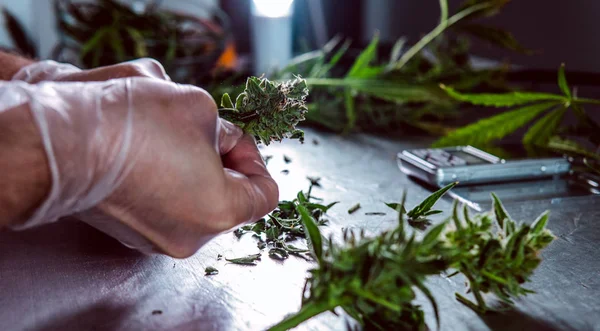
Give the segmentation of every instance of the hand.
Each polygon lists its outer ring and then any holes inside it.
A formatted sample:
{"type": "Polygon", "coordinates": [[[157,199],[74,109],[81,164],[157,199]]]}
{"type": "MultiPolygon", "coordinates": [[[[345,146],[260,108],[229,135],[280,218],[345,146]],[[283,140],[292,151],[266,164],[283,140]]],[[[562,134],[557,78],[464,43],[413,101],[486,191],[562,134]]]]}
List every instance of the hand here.
{"type": "Polygon", "coordinates": [[[60,63],[50,60],[43,61],[34,63],[23,68],[14,75],[12,80],[24,81],[29,83],[34,84],[44,81],[61,81],[65,82],[70,81],[88,82],[93,81],[104,81],[112,79],[131,77],[142,77],[155,78],[169,81],[171,80],[160,63],[153,59],[147,58],[142,58],[136,60],[120,63],[115,65],[107,66],[86,70],[82,70],[70,64],[60,63]]]}
{"type": "Polygon", "coordinates": [[[112,235],[126,244],[144,251],[154,250],[176,257],[189,257],[212,237],[241,223],[257,220],[275,207],[278,200],[278,188],[266,169],[253,138],[241,135],[241,131],[231,124],[218,118],[215,102],[203,89],[150,78],[127,78],[95,83],[42,83],[35,85],[12,83],[12,87],[0,85],[6,94],[23,103],[27,103],[38,123],[47,129],[42,135],[52,172],[52,188],[48,198],[23,227],[33,226],[73,214],[112,235]]]}

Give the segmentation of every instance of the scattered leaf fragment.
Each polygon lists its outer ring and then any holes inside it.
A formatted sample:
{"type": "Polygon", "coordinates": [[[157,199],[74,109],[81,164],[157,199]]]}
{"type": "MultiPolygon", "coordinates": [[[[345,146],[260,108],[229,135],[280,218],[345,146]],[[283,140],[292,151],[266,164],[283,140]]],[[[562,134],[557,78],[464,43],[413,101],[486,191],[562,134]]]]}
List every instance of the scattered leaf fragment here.
{"type": "Polygon", "coordinates": [[[283,159],[286,164],[287,164],[291,163],[292,159],[286,155],[283,155],[283,159]]]}
{"type": "Polygon", "coordinates": [[[211,266],[205,268],[205,275],[215,275],[219,273],[218,269],[215,268],[211,266]]]}
{"type": "Polygon", "coordinates": [[[261,259],[261,255],[262,254],[259,253],[255,254],[251,254],[247,256],[238,258],[234,258],[230,259],[225,258],[225,260],[231,263],[245,265],[256,265],[256,261],[260,261],[261,259]]]}
{"type": "Polygon", "coordinates": [[[357,204],[353,206],[349,209],[348,210],[348,214],[352,214],[361,208],[360,203],[357,203],[357,204]]]}

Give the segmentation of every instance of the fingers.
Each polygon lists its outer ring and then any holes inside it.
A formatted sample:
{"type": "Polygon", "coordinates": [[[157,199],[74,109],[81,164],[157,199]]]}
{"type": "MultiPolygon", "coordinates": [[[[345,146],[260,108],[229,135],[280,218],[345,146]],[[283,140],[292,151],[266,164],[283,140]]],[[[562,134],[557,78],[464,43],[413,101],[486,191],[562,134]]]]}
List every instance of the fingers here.
{"type": "Polygon", "coordinates": [[[254,221],[265,215],[274,209],[277,205],[279,197],[279,193],[277,185],[268,172],[254,140],[254,138],[248,135],[244,135],[230,152],[223,156],[223,162],[225,167],[226,187],[228,194],[228,201],[231,205],[230,207],[234,212],[234,220],[236,224],[254,221]]]}
{"type": "Polygon", "coordinates": [[[58,80],[65,81],[104,81],[112,79],[131,77],[142,77],[155,78],[168,81],[172,81],[166,73],[161,64],[156,60],[148,58],[143,58],[114,65],[106,66],[69,74],[58,80]]]}
{"type": "Polygon", "coordinates": [[[243,134],[242,130],[229,121],[221,119],[218,119],[219,124],[218,125],[219,134],[218,143],[218,147],[220,155],[226,154],[232,150],[236,145],[243,134]]]}

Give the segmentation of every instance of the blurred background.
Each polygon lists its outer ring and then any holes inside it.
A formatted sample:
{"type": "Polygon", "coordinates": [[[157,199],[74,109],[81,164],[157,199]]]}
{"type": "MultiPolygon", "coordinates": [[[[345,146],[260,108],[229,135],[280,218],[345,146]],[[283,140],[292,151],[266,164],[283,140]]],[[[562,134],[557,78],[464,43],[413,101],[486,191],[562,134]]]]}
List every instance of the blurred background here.
{"type": "MultiPolygon", "coordinates": [[[[306,123],[342,133],[358,131],[397,134],[423,134],[442,138],[483,117],[491,118],[508,110],[465,106],[464,101],[448,95],[440,86],[450,86],[463,93],[507,93],[516,91],[561,92],[557,86],[557,71],[563,62],[573,95],[595,96],[600,79],[600,44],[596,39],[600,2],[582,0],[562,1],[524,0],[231,0],[0,0],[3,10],[0,43],[4,49],[36,58],[69,62],[83,68],[91,68],[143,57],[153,57],[162,63],[174,81],[198,85],[208,90],[218,102],[223,92],[236,93],[242,90],[247,77],[253,75],[279,80],[299,75],[307,79],[311,91],[306,123]]],[[[537,126],[534,132],[526,130],[549,108],[537,113],[538,117],[511,117],[513,124],[500,120],[492,135],[489,128],[481,127],[475,133],[444,140],[439,144],[470,144],[503,156],[519,149],[542,155],[544,150],[585,152],[589,155],[598,155],[600,141],[597,111],[562,111],[537,126]]],[[[593,109],[595,101],[585,107],[593,109]]]]}
{"type": "MultiPolygon", "coordinates": [[[[510,59],[512,63],[553,70],[562,62],[566,62],[572,70],[600,72],[600,43],[596,42],[597,34],[597,15],[600,10],[600,3],[586,0],[573,0],[568,2],[536,0],[514,0],[505,6],[501,14],[487,20],[492,24],[511,32],[520,43],[530,48],[543,52],[543,56],[534,57],[493,49],[481,43],[473,46],[476,53],[496,59],[510,59]]],[[[305,47],[317,48],[336,35],[341,34],[358,43],[367,44],[376,29],[380,31],[382,43],[392,43],[404,35],[410,40],[414,40],[431,29],[438,20],[438,1],[431,0],[293,0],[294,52],[305,51],[305,47]]],[[[59,38],[53,0],[1,0],[0,4],[18,19],[38,49],[40,57],[49,57],[59,38]]],[[[191,15],[206,18],[218,11],[225,11],[231,23],[228,27],[235,38],[237,51],[248,54],[251,50],[251,38],[250,21],[252,0],[165,0],[155,2],[160,3],[166,8],[179,8],[191,15]]],[[[8,32],[5,28],[0,33],[0,45],[15,46],[8,32]]],[[[121,2],[135,6],[152,1],[126,0],[121,2]]],[[[449,6],[456,6],[460,1],[451,1],[449,6]]],[[[90,1],[65,1],[72,3],[84,3],[90,1]]]]}

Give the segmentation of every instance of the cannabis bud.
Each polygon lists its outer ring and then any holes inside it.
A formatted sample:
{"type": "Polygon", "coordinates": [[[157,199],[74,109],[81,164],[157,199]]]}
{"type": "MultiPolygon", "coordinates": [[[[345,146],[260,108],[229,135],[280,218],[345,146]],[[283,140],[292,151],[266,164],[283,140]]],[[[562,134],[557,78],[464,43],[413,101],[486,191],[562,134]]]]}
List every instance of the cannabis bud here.
{"type": "Polygon", "coordinates": [[[304,138],[303,131],[296,129],[296,125],[303,120],[307,109],[305,102],[308,92],[306,81],[300,77],[284,82],[272,82],[264,78],[251,77],[247,79],[245,91],[237,97],[234,105],[230,97],[226,92],[222,97],[219,113],[220,117],[238,125],[244,132],[255,136],[257,140],[267,145],[272,141],[280,141],[284,138],[295,138],[303,142],[304,138]]]}

